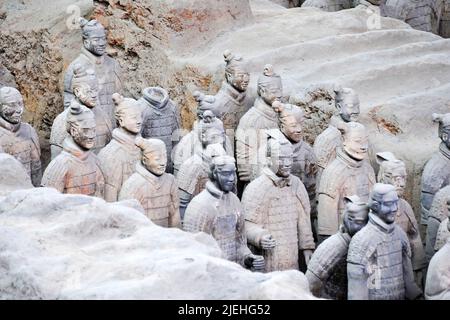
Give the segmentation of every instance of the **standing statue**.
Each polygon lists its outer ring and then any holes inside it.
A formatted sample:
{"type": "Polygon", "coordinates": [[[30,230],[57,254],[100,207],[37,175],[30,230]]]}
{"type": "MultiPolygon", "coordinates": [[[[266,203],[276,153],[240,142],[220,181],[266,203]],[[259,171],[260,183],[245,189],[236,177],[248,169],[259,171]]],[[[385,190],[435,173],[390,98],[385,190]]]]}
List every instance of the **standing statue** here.
{"type": "Polygon", "coordinates": [[[0,90],[0,147],[4,153],[8,153],[22,163],[30,177],[34,186],[39,186],[41,177],[41,160],[40,162],[41,151],[38,137],[34,128],[27,123],[21,122],[24,109],[24,105],[22,96],[19,91],[11,87],[2,87],[0,90]]]}
{"type": "Polygon", "coordinates": [[[212,235],[219,245],[227,259],[257,271],[264,271],[264,257],[252,254],[250,250],[247,246],[247,239],[245,231],[245,221],[242,206],[237,196],[232,192],[236,183],[236,175],[235,158],[226,155],[213,158],[209,173],[209,179],[204,190],[198,195],[192,199],[188,206],[185,214],[183,228],[189,232],[204,232],[212,235]]]}
{"type": "Polygon", "coordinates": [[[168,93],[165,89],[158,87],[149,87],[142,90],[143,96],[139,101],[142,105],[144,109],[142,114],[143,122],[141,133],[143,138],[157,138],[162,140],[166,144],[168,160],[166,172],[171,173],[173,172],[172,151],[177,142],[174,135],[178,133],[181,124],[180,115],[178,108],[175,104],[169,97],[168,93]]]}
{"type": "Polygon", "coordinates": [[[236,154],[239,179],[244,183],[248,183],[258,176],[256,173],[258,161],[257,157],[258,150],[265,138],[265,130],[278,128],[278,119],[277,108],[280,104],[275,102],[282,100],[282,86],[281,77],[274,73],[272,65],[266,65],[263,74],[259,77],[257,85],[257,92],[258,96],[253,107],[241,118],[236,134],[236,154]]]}
{"type": "Polygon", "coordinates": [[[145,139],[141,137],[136,137],[136,144],[142,151],[142,159],[136,163],[136,171],[129,179],[125,181],[119,195],[119,200],[132,199],[138,200],[144,208],[146,216],[153,222],[158,225],[164,227],[180,227],[178,188],[174,176],[166,172],[167,156],[165,143],[159,139],[145,139]]]}
{"type": "Polygon", "coordinates": [[[50,163],[46,169],[43,176],[41,185],[45,187],[52,187],[63,193],[74,194],[81,194],[103,198],[105,181],[98,157],[91,151],[95,144],[96,130],[96,125],[94,113],[88,108],[80,104],[74,99],[71,103],[67,116],[67,131],[69,134],[65,139],[63,145],[63,151],[55,158],[50,163]]]}
{"type": "Polygon", "coordinates": [[[213,111],[218,118],[221,119],[224,124],[225,131],[230,140],[234,142],[235,132],[242,116],[248,111],[246,106],[245,99],[250,77],[242,57],[233,54],[230,50],[226,50],[223,55],[226,63],[225,72],[225,79],[220,90],[215,96],[216,100],[215,107],[213,111]]]}
{"type": "Polygon", "coordinates": [[[320,241],[331,235],[335,234],[338,230],[339,225],[342,221],[342,215],[345,205],[344,200],[345,196],[358,195],[362,201],[367,201],[372,187],[375,183],[375,173],[368,160],[366,160],[368,151],[368,134],[366,128],[361,124],[354,122],[338,125],[343,135],[343,148],[338,150],[336,158],[323,172],[318,190],[318,236],[320,241]]]}
{"type": "Polygon", "coordinates": [[[439,136],[442,142],[439,147],[439,152],[435,153],[425,166],[422,174],[421,187],[421,207],[422,211],[421,220],[421,224],[427,225],[429,211],[435,194],[442,188],[450,184],[450,113],[445,114],[432,114],[433,121],[439,123],[439,136]]]}
{"type": "Polygon", "coordinates": [[[398,197],[395,186],[377,183],[374,186],[369,198],[369,223],[353,237],[350,243],[347,259],[348,295],[348,300],[402,300],[406,298],[412,300],[417,298],[421,295],[421,291],[415,282],[411,262],[411,252],[407,235],[395,222],[395,217],[398,207],[398,197]]]}
{"type": "Polygon", "coordinates": [[[450,214],[449,214],[446,219],[442,221],[438,229],[437,235],[436,236],[436,240],[434,250],[435,252],[439,251],[442,247],[444,247],[450,237],[450,232],[448,229],[449,222],[450,218],[450,214]]]}
{"type": "Polygon", "coordinates": [[[100,152],[98,156],[104,173],[105,181],[105,200],[109,202],[114,202],[118,200],[119,193],[123,184],[136,170],[136,164],[141,158],[141,151],[135,143],[135,139],[140,133],[142,121],[141,111],[142,111],[140,104],[135,100],[130,98],[126,98],[115,92],[112,97],[115,104],[115,116],[118,127],[112,132],[112,141],[104,148],[100,152]]]}
{"type": "MultiPolygon", "coordinates": [[[[79,64],[73,66],[73,69],[71,83],[71,90],[77,103],[89,108],[94,113],[96,125],[96,131],[95,144],[91,151],[97,154],[104,147],[111,141],[112,136],[113,124],[110,119],[109,115],[105,113],[102,109],[98,107],[98,80],[93,69],[86,69],[86,66],[79,64]]],[[[68,134],[66,127],[67,124],[66,119],[70,111],[67,109],[56,117],[53,123],[50,137],[51,153],[51,158],[53,159],[63,151],[63,143],[68,134]]]]}
{"type": "MultiPolygon", "coordinates": [[[[201,153],[202,148],[202,144],[199,138],[200,137],[198,125],[203,118],[203,113],[208,110],[214,112],[213,110],[216,100],[215,96],[205,95],[198,91],[193,92],[193,96],[197,102],[197,106],[196,113],[197,119],[194,123],[192,129],[189,133],[182,137],[178,144],[177,143],[173,150],[173,167],[174,175],[177,177],[180,166],[195,153],[201,153]]],[[[235,140],[230,140],[228,136],[226,136],[226,140],[225,149],[228,155],[233,156],[234,154],[232,144],[235,140]]]]}
{"type": "Polygon", "coordinates": [[[64,77],[64,107],[68,107],[74,95],[72,81],[74,74],[74,67],[78,64],[83,66],[87,69],[93,69],[97,77],[99,88],[98,92],[99,106],[108,117],[111,123],[114,123],[114,105],[112,99],[112,94],[116,92],[121,92],[122,87],[121,80],[121,73],[119,64],[105,53],[107,43],[106,36],[106,32],[104,28],[98,21],[94,20],[88,21],[81,17],[80,24],[82,29],[83,47],[80,54],[69,66],[64,77]]]}
{"type": "Polygon", "coordinates": [[[425,252],[423,247],[418,224],[411,206],[404,198],[404,191],[406,183],[406,179],[407,175],[405,163],[395,158],[393,154],[388,152],[377,153],[377,160],[380,165],[378,176],[378,182],[392,185],[394,186],[399,197],[398,210],[395,216],[395,223],[397,223],[407,235],[409,240],[412,256],[412,266],[416,277],[416,281],[418,284],[422,283],[422,271],[426,266],[425,252]]]}
{"type": "Polygon", "coordinates": [[[352,0],[306,0],[302,5],[302,7],[313,7],[318,8],[324,11],[331,12],[333,12],[352,8],[352,0]]]}
{"type": "Polygon", "coordinates": [[[336,96],[335,99],[335,106],[339,114],[338,116],[333,116],[330,120],[328,128],[317,137],[314,143],[313,149],[317,159],[318,170],[317,175],[317,186],[320,186],[320,181],[323,171],[336,157],[336,153],[339,148],[342,148],[342,137],[338,127],[344,123],[353,122],[357,122],[360,114],[360,104],[358,95],[353,89],[347,88],[343,88],[335,91],[336,96]]]}
{"type": "Polygon", "coordinates": [[[313,254],[305,274],[309,283],[310,290],[315,296],[323,298],[338,300],[347,300],[347,254],[351,238],[367,224],[368,220],[368,209],[367,204],[361,201],[358,196],[351,196],[344,199],[346,204],[343,216],[343,223],[338,232],[321,243],[313,254]]]}
{"type": "Polygon", "coordinates": [[[248,185],[243,194],[242,201],[246,222],[246,229],[248,241],[254,248],[254,253],[262,254],[265,259],[265,272],[293,269],[299,270],[299,259],[302,253],[307,265],[315,247],[311,225],[310,214],[310,205],[307,192],[303,184],[298,177],[291,175],[293,153],[291,143],[285,139],[281,140],[269,138],[267,145],[267,167],[263,169],[263,174],[248,185]]]}

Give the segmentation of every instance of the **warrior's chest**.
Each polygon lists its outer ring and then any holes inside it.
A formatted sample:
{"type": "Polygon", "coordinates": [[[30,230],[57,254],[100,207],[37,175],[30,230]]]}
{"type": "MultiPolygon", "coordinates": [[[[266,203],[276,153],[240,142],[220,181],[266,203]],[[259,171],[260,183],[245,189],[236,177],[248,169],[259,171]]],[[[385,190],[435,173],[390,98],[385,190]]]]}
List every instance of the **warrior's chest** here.
{"type": "Polygon", "coordinates": [[[6,132],[6,130],[1,129],[0,136],[0,144],[2,147],[4,152],[9,154],[13,156],[21,162],[25,163],[30,161],[32,146],[32,141],[21,135],[16,135],[10,132],[6,132]]]}

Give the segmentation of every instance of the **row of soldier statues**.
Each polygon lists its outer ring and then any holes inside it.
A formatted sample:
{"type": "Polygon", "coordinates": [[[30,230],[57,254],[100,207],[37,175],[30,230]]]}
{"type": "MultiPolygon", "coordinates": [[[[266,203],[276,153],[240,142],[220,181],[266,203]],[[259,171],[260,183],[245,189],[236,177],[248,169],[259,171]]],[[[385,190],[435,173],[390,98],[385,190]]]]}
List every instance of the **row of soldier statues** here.
{"type": "Polygon", "coordinates": [[[35,186],[53,187],[63,193],[74,193],[100,197],[111,202],[126,199],[138,199],[150,221],[164,227],[180,227],[189,232],[207,232],[216,239],[226,258],[256,271],[272,271],[304,268],[313,293],[319,296],[337,299],[414,299],[421,295],[422,277],[431,258],[426,284],[426,297],[440,297],[450,290],[442,279],[450,275],[440,271],[450,259],[448,214],[450,210],[450,114],[432,116],[439,123],[440,149],[425,166],[422,179],[422,223],[428,225],[425,251],[413,209],[403,197],[407,174],[405,164],[389,152],[377,153],[380,168],[377,179],[368,159],[368,132],[359,121],[359,98],[353,89],[345,88],[337,90],[335,103],[338,114],[332,118],[328,128],[317,137],[313,148],[303,138],[303,110],[299,107],[283,102],[282,80],[271,65],[266,65],[257,82],[257,98],[249,110],[246,105],[249,74],[244,60],[227,50],[224,54],[226,64],[224,85],[215,96],[194,92],[197,103],[197,118],[192,130],[178,142],[173,137],[180,126],[179,110],[164,89],[157,87],[145,88],[139,101],[115,93],[121,89],[120,72],[116,62],[105,54],[106,36],[104,28],[96,20],[82,22],[83,40],[82,54],[69,66],[65,76],[65,109],[54,121],[50,138],[52,158],[41,179],[40,148],[35,129],[21,121],[24,100],[16,89],[7,87],[0,88],[0,149],[16,157],[26,168],[35,186]]]}

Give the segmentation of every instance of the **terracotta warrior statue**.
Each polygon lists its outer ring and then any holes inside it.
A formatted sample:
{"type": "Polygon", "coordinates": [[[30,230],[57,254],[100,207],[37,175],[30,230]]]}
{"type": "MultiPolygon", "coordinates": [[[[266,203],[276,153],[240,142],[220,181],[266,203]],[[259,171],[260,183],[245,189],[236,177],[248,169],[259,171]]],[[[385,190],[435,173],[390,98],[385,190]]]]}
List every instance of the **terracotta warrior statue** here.
{"type": "Polygon", "coordinates": [[[104,28],[98,21],[94,20],[88,21],[81,17],[80,24],[82,29],[83,47],[79,56],[71,63],[66,71],[64,79],[64,103],[65,107],[69,106],[74,94],[73,89],[72,81],[74,73],[74,67],[79,64],[83,66],[87,69],[93,69],[98,79],[98,105],[109,118],[111,123],[114,123],[114,105],[112,99],[112,94],[116,92],[121,92],[122,87],[121,82],[121,73],[119,64],[105,53],[107,43],[106,36],[106,32],[104,28]]]}
{"type": "MultiPolygon", "coordinates": [[[[97,154],[104,147],[111,141],[112,136],[113,124],[110,119],[109,115],[104,112],[98,105],[99,101],[98,96],[99,89],[98,84],[98,80],[94,70],[88,68],[84,65],[78,64],[73,67],[71,83],[71,92],[73,92],[73,98],[80,104],[90,109],[94,113],[96,125],[96,134],[94,147],[91,151],[97,154]]],[[[50,137],[51,153],[51,158],[53,159],[62,152],[64,141],[68,134],[66,127],[66,117],[71,112],[67,109],[56,117],[53,123],[50,137]]]]}
{"type": "Polygon", "coordinates": [[[335,106],[339,114],[340,115],[334,116],[330,119],[329,127],[316,138],[313,148],[317,159],[318,170],[317,177],[317,186],[319,186],[321,177],[323,171],[336,157],[336,153],[339,148],[342,148],[342,136],[338,126],[344,123],[353,122],[357,122],[360,114],[360,104],[358,95],[353,89],[347,88],[343,88],[335,91],[336,96],[335,99],[335,106]]]}
{"type": "Polygon", "coordinates": [[[172,152],[173,148],[176,144],[178,142],[174,135],[179,131],[181,122],[179,109],[170,98],[167,91],[165,89],[158,87],[149,87],[142,90],[143,96],[139,101],[143,107],[143,123],[141,133],[143,138],[157,138],[162,140],[166,145],[168,157],[168,161],[166,169],[168,173],[173,173],[172,152]]]}
{"type": "Polygon", "coordinates": [[[368,160],[366,160],[368,151],[368,134],[366,129],[362,124],[353,122],[339,124],[339,129],[343,136],[343,145],[342,149],[338,149],[336,158],[323,172],[318,190],[318,237],[320,241],[336,233],[342,220],[342,215],[345,205],[344,200],[345,196],[358,195],[362,201],[367,201],[372,187],[375,183],[375,173],[368,160]]]}
{"type": "Polygon", "coordinates": [[[90,151],[95,146],[96,128],[95,115],[90,109],[80,104],[74,99],[69,107],[67,117],[67,131],[69,134],[65,139],[63,145],[63,151],[55,158],[49,164],[44,173],[41,184],[45,187],[52,187],[63,193],[74,194],[81,194],[103,198],[105,181],[98,157],[90,151]]]}
{"type": "Polygon", "coordinates": [[[419,226],[411,206],[404,198],[404,194],[407,174],[406,167],[404,162],[395,158],[393,154],[389,152],[377,153],[377,160],[380,165],[380,168],[378,174],[378,182],[392,185],[394,186],[399,197],[398,208],[395,218],[395,223],[401,227],[408,237],[412,255],[412,266],[416,276],[416,281],[419,285],[422,281],[422,271],[426,266],[425,253],[420,234],[419,226]]]}
{"type": "Polygon", "coordinates": [[[299,270],[299,259],[302,254],[307,265],[315,247],[311,225],[310,214],[310,205],[307,191],[299,178],[291,174],[293,159],[293,149],[291,143],[285,139],[281,140],[270,138],[267,142],[267,167],[263,169],[263,174],[248,185],[243,194],[242,201],[245,217],[248,242],[253,247],[254,253],[263,255],[266,261],[265,268],[266,272],[294,269],[299,270]]]}
{"type": "Polygon", "coordinates": [[[348,295],[348,300],[402,300],[406,298],[412,300],[422,295],[421,291],[415,282],[411,262],[411,251],[407,235],[395,222],[395,218],[398,208],[398,197],[395,186],[377,183],[374,186],[369,198],[369,223],[353,237],[350,243],[347,259],[348,295]]]}
{"type": "Polygon", "coordinates": [[[212,111],[207,111],[203,114],[203,118],[199,123],[199,127],[198,131],[200,140],[202,144],[202,150],[195,150],[195,154],[185,161],[181,166],[177,176],[177,181],[179,189],[180,201],[180,208],[181,218],[183,219],[185,210],[192,198],[204,190],[208,179],[208,173],[212,157],[226,153],[224,149],[225,141],[225,133],[222,121],[215,117],[212,111]]]}
{"type": "Polygon", "coordinates": [[[146,216],[153,222],[158,225],[164,227],[180,227],[179,201],[177,184],[173,175],[166,173],[167,155],[165,143],[159,139],[145,139],[141,137],[136,137],[136,144],[142,151],[142,159],[136,163],[136,171],[129,179],[125,181],[119,195],[119,200],[132,199],[138,200],[144,208],[146,216]]]}
{"type": "Polygon", "coordinates": [[[435,153],[425,166],[422,174],[421,187],[421,210],[422,208],[421,222],[423,225],[427,225],[428,215],[435,194],[442,188],[450,184],[450,113],[445,114],[432,114],[433,121],[439,123],[439,136],[442,142],[439,147],[439,152],[435,153]]]}
{"type": "Polygon", "coordinates": [[[343,10],[352,8],[352,0],[306,0],[302,5],[302,7],[313,7],[321,9],[321,10],[331,12],[343,10]]]}
{"type": "Polygon", "coordinates": [[[253,107],[241,118],[236,134],[236,150],[237,164],[239,179],[244,183],[248,183],[258,176],[256,173],[258,161],[257,157],[259,148],[265,139],[265,130],[278,128],[278,119],[277,108],[279,104],[273,105],[275,101],[280,101],[283,97],[281,77],[274,73],[272,65],[266,65],[263,73],[259,78],[257,84],[257,92],[258,96],[253,107]]]}
{"type": "Polygon", "coordinates": [[[436,240],[434,250],[435,252],[439,251],[442,247],[444,247],[450,237],[450,231],[448,230],[449,220],[450,214],[449,214],[446,219],[442,221],[438,229],[437,235],[436,236],[436,240]]]}
{"type": "MultiPolygon", "coordinates": [[[[197,106],[196,113],[197,119],[194,123],[192,129],[189,133],[182,137],[178,144],[177,143],[173,149],[173,163],[174,175],[177,176],[180,166],[196,152],[201,154],[202,144],[199,138],[200,138],[198,124],[203,118],[203,113],[208,110],[213,111],[216,100],[216,96],[206,95],[198,91],[193,92],[193,96],[197,102],[197,106]]],[[[228,155],[233,156],[234,154],[232,145],[235,140],[230,140],[226,135],[226,140],[225,149],[228,155]]]]}
{"type": "Polygon", "coordinates": [[[104,148],[100,152],[98,157],[104,171],[105,183],[105,201],[114,202],[118,200],[119,193],[123,184],[136,170],[136,164],[141,158],[141,151],[135,143],[135,139],[140,133],[142,121],[141,111],[142,111],[140,104],[135,100],[130,98],[126,98],[115,92],[112,97],[115,104],[115,116],[117,123],[117,127],[112,134],[112,141],[104,148]]]}
{"type": "Polygon", "coordinates": [[[367,224],[368,220],[368,209],[367,204],[361,201],[358,196],[351,196],[344,199],[346,204],[343,216],[343,222],[338,232],[321,243],[313,254],[305,274],[309,283],[310,290],[315,296],[323,298],[338,300],[347,300],[347,254],[351,238],[367,224]]]}
{"type": "Polygon", "coordinates": [[[23,97],[17,89],[10,87],[2,87],[0,90],[0,149],[14,157],[22,163],[29,175],[34,186],[39,186],[41,177],[41,162],[40,160],[41,152],[39,140],[35,129],[27,123],[21,122],[24,109],[23,97]]]}
{"type": "Polygon", "coordinates": [[[189,232],[204,232],[212,235],[219,245],[227,259],[257,271],[264,271],[264,257],[252,254],[250,250],[247,246],[247,239],[245,231],[245,222],[243,209],[239,199],[233,192],[236,182],[236,174],[235,159],[227,155],[212,158],[209,174],[209,179],[204,190],[198,195],[192,199],[187,208],[184,218],[183,229],[189,232]]]}

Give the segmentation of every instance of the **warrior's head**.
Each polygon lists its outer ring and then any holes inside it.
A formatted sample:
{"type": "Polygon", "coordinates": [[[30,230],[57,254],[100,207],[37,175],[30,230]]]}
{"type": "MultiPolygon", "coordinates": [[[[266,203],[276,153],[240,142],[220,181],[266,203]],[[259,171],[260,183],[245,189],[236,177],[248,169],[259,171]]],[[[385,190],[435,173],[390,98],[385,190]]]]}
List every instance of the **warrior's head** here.
{"type": "Polygon", "coordinates": [[[391,224],[395,222],[395,217],[398,210],[398,203],[399,199],[395,187],[389,184],[376,183],[374,186],[370,194],[370,198],[368,204],[371,212],[377,216],[384,222],[387,224],[391,224]]]}
{"type": "Polygon", "coordinates": [[[360,114],[360,103],[358,95],[353,89],[349,88],[342,88],[335,91],[336,96],[335,101],[335,105],[342,119],[346,122],[357,122],[360,114]]]}
{"type": "Polygon", "coordinates": [[[450,149],[450,113],[444,114],[440,114],[434,113],[432,116],[433,122],[438,122],[439,124],[439,128],[438,132],[439,136],[444,144],[450,149]]]}
{"type": "Polygon", "coordinates": [[[378,181],[381,183],[390,184],[395,187],[399,197],[403,196],[406,183],[406,179],[407,175],[405,163],[403,161],[396,159],[394,155],[390,152],[382,152],[377,154],[377,162],[379,163],[380,167],[378,175],[378,181]]]}
{"type": "Polygon", "coordinates": [[[343,224],[345,232],[352,236],[362,229],[366,225],[368,221],[368,217],[369,209],[367,203],[363,202],[357,195],[352,195],[354,196],[344,197],[345,206],[343,218],[343,224]]]}
{"type": "Polygon", "coordinates": [[[295,143],[299,142],[303,139],[302,130],[304,119],[304,114],[303,110],[299,107],[291,104],[284,104],[278,101],[275,101],[272,106],[278,112],[279,116],[279,127],[281,131],[290,141],[295,143]]]}
{"type": "Polygon", "coordinates": [[[211,110],[203,112],[203,116],[199,123],[199,138],[201,142],[204,150],[208,145],[215,144],[220,144],[225,147],[225,132],[223,122],[214,115],[211,110]]]}
{"type": "Polygon", "coordinates": [[[215,96],[211,95],[206,95],[202,93],[199,91],[193,91],[193,96],[197,103],[197,109],[196,111],[197,119],[202,120],[204,112],[209,110],[212,111],[216,100],[215,96]]]}
{"type": "Polygon", "coordinates": [[[101,56],[105,53],[107,44],[106,37],[106,32],[104,28],[97,20],[93,20],[89,21],[83,18],[80,19],[80,24],[82,31],[83,44],[86,49],[93,54],[97,56],[101,56]]]}
{"type": "Polygon", "coordinates": [[[79,103],[74,99],[71,103],[67,115],[67,131],[73,139],[77,145],[86,150],[92,149],[95,145],[96,129],[96,125],[94,113],[88,108],[84,106],[79,103]]]}
{"type": "Polygon", "coordinates": [[[341,124],[340,124],[338,128],[341,132],[343,136],[343,148],[346,154],[355,160],[360,161],[366,158],[368,153],[369,145],[368,133],[364,125],[356,122],[350,122],[341,124]]]}
{"type": "Polygon", "coordinates": [[[129,98],[125,98],[121,95],[115,92],[112,96],[113,101],[115,105],[115,113],[114,115],[117,122],[118,126],[129,132],[133,134],[137,134],[140,132],[142,123],[142,108],[140,104],[135,99],[129,98]]]}
{"type": "Polygon", "coordinates": [[[0,90],[0,115],[3,119],[12,124],[20,124],[24,110],[24,105],[22,96],[18,90],[14,88],[10,87],[2,87],[0,90]]]}
{"type": "Polygon", "coordinates": [[[142,163],[147,170],[155,175],[160,176],[165,172],[167,164],[167,152],[165,143],[162,140],[153,138],[147,139],[138,136],[135,141],[136,145],[142,150],[142,163]]]}
{"type": "Polygon", "coordinates": [[[78,64],[74,66],[74,75],[72,79],[72,90],[75,96],[79,99],[81,103],[90,108],[95,107],[97,103],[98,91],[98,81],[94,70],[78,64]]]}
{"type": "Polygon", "coordinates": [[[212,158],[209,175],[210,180],[221,190],[226,193],[233,191],[235,186],[236,180],[236,171],[235,160],[233,157],[226,155],[221,155],[212,158]]]}
{"type": "Polygon", "coordinates": [[[230,50],[226,50],[223,55],[224,55],[224,59],[226,63],[225,72],[226,81],[234,88],[239,92],[243,92],[247,90],[249,82],[250,76],[245,65],[243,58],[239,56],[234,55],[230,50]]]}
{"type": "Polygon", "coordinates": [[[281,101],[283,93],[281,77],[274,72],[272,65],[268,64],[264,68],[263,74],[258,78],[257,87],[257,93],[268,105],[272,105],[274,101],[281,101]]]}
{"type": "Polygon", "coordinates": [[[293,151],[291,143],[287,139],[283,138],[277,138],[269,136],[267,141],[266,152],[266,163],[268,168],[279,177],[285,178],[289,177],[292,169],[293,161],[293,151]]]}

